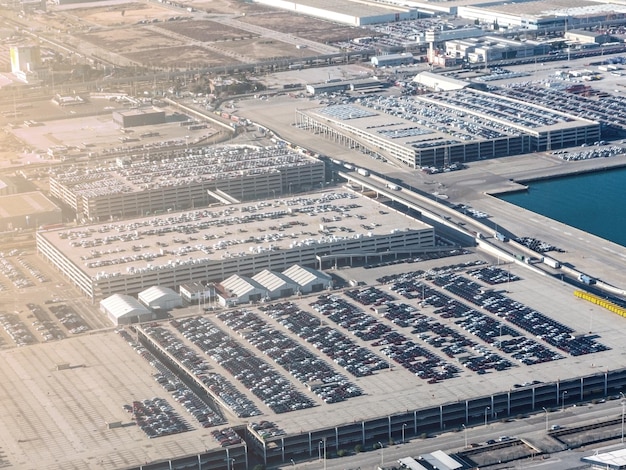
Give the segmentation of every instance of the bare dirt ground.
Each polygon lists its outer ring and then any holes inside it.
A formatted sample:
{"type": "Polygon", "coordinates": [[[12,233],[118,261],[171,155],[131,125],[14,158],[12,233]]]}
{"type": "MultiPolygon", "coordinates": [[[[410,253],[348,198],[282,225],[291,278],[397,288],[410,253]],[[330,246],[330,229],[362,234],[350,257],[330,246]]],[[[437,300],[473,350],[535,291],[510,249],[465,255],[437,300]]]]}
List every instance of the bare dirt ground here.
{"type": "Polygon", "coordinates": [[[13,134],[0,131],[0,168],[5,168],[11,166],[11,160],[19,159],[20,154],[25,146],[20,140],[16,138],[13,134]]]}
{"type": "Polygon", "coordinates": [[[128,59],[142,63],[146,65],[156,65],[160,67],[176,67],[183,68],[220,66],[237,62],[235,58],[220,54],[214,51],[210,51],[198,46],[179,46],[176,47],[153,49],[149,51],[141,51],[124,54],[128,59]]]}
{"type": "Polygon", "coordinates": [[[293,44],[289,44],[278,40],[265,38],[259,38],[252,40],[248,40],[224,42],[219,44],[219,48],[225,50],[244,56],[251,58],[263,60],[282,58],[294,57],[297,51],[293,44]]]}
{"type": "Polygon", "coordinates": [[[184,42],[161,34],[145,27],[136,27],[132,28],[119,28],[91,33],[79,36],[82,39],[105,49],[111,51],[124,55],[140,52],[158,49],[170,49],[174,47],[183,46],[184,42]]]}
{"type": "Polygon", "coordinates": [[[183,35],[197,41],[208,42],[217,42],[246,39],[250,39],[258,36],[256,34],[223,24],[217,21],[204,20],[198,21],[172,22],[160,23],[159,27],[175,33],[183,35]]]}
{"type": "Polygon", "coordinates": [[[47,27],[68,32],[91,46],[90,53],[95,53],[93,47],[121,56],[143,65],[176,68],[220,66],[239,61],[246,62],[297,57],[303,53],[283,38],[271,37],[272,31],[322,43],[346,40],[360,34],[354,28],[236,0],[165,0],[161,3],[131,1],[104,5],[82,6],[52,10],[47,27]],[[239,22],[251,25],[252,31],[219,21],[221,15],[236,16],[239,22]],[[270,30],[267,36],[262,32],[255,31],[254,25],[270,30]]]}
{"type": "Polygon", "coordinates": [[[156,4],[148,3],[128,3],[124,4],[70,10],[65,14],[74,16],[85,22],[104,27],[137,24],[139,21],[152,20],[166,21],[169,17],[180,15],[180,13],[156,4]]]}
{"type": "Polygon", "coordinates": [[[263,27],[272,30],[297,36],[301,38],[323,43],[338,41],[343,41],[358,35],[355,28],[305,16],[275,10],[270,13],[250,15],[238,18],[239,21],[263,27]]]}

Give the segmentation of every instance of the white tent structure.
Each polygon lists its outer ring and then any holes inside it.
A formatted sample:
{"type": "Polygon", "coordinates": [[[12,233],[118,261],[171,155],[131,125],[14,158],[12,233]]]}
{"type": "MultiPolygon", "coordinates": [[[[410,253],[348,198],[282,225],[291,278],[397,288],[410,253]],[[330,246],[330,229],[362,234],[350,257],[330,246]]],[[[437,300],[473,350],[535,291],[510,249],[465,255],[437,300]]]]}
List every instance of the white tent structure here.
{"type": "Polygon", "coordinates": [[[269,297],[270,299],[274,299],[291,296],[298,291],[299,286],[286,276],[282,274],[265,269],[252,277],[253,280],[259,283],[266,291],[265,297],[269,297]]]}
{"type": "Polygon", "coordinates": [[[223,306],[230,306],[252,302],[259,301],[265,297],[267,290],[260,284],[256,281],[248,277],[235,274],[226,279],[218,286],[217,295],[219,303],[223,306]]]}
{"type": "Polygon", "coordinates": [[[313,292],[319,292],[332,287],[332,278],[330,275],[314,269],[302,266],[296,264],[285,270],[282,274],[293,281],[298,287],[298,292],[301,294],[307,294],[313,292]]]}
{"type": "Polygon", "coordinates": [[[115,294],[100,301],[100,310],[112,321],[114,325],[122,325],[153,320],[155,317],[153,313],[132,296],[119,294],[115,294]]]}
{"type": "Polygon", "coordinates": [[[166,287],[157,286],[153,286],[139,293],[138,298],[141,303],[152,310],[157,311],[168,311],[177,307],[181,307],[183,302],[181,296],[171,289],[166,287]]]}

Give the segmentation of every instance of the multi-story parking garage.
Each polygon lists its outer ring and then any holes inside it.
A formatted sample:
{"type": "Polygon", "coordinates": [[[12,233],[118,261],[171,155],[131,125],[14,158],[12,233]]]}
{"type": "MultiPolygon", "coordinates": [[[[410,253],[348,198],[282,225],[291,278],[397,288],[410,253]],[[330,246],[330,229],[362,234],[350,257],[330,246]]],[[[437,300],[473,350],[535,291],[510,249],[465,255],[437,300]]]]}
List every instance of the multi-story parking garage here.
{"type": "Polygon", "coordinates": [[[113,294],[132,294],[155,285],[176,288],[181,284],[196,280],[220,281],[234,274],[253,275],[265,269],[280,270],[296,264],[319,267],[327,255],[352,259],[418,252],[435,246],[434,228],[365,197],[348,192],[326,191],[281,199],[164,215],[127,221],[81,227],[76,229],[37,232],[37,250],[86,295],[94,300],[113,294]]]}
{"type": "Polygon", "coordinates": [[[484,159],[507,156],[574,146],[600,139],[600,125],[596,122],[510,98],[496,97],[478,90],[466,89],[422,96],[416,98],[360,97],[358,103],[335,105],[309,110],[296,110],[296,125],[326,138],[363,151],[400,161],[411,168],[438,167],[484,159]]]}
{"type": "Polygon", "coordinates": [[[263,148],[248,146],[182,148],[165,152],[147,152],[143,155],[129,155],[125,158],[119,158],[115,167],[78,169],[53,175],[50,179],[50,194],[63,202],[76,211],[78,217],[93,221],[178,210],[220,202],[224,203],[278,196],[285,193],[312,189],[324,181],[324,166],[322,162],[284,147],[263,148]]]}

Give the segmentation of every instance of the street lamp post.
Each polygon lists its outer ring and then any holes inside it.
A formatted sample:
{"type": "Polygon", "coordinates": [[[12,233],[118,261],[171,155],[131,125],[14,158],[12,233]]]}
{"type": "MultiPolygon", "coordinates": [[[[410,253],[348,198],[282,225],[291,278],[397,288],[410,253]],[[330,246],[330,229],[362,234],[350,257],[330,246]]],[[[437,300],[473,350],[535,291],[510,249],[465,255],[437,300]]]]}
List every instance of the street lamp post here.
{"type": "Polygon", "coordinates": [[[626,396],[624,396],[624,392],[619,392],[619,393],[622,398],[622,437],[621,442],[623,445],[624,441],[624,406],[626,406],[626,396]]]}
{"type": "Polygon", "coordinates": [[[463,425],[462,423],[462,427],[464,431],[464,448],[468,448],[468,441],[467,432],[467,428],[464,423],[463,425]]]}
{"type": "Polygon", "coordinates": [[[546,432],[547,432],[549,428],[548,419],[548,410],[544,407],[542,407],[545,413],[545,428],[546,432]]]}
{"type": "Polygon", "coordinates": [[[486,408],[485,406],[484,415],[485,427],[487,426],[488,422],[488,411],[491,409],[488,405],[486,408]]]}
{"type": "Polygon", "coordinates": [[[622,400],[622,437],[621,442],[623,445],[624,441],[624,408],[626,405],[626,401],[622,400]]]}
{"type": "Polygon", "coordinates": [[[407,425],[406,423],[402,425],[402,443],[405,443],[405,429],[407,425]]]}
{"type": "Polygon", "coordinates": [[[318,461],[321,461],[322,459],[321,453],[322,443],[324,443],[320,440],[318,444],[318,461]]]}
{"type": "Polygon", "coordinates": [[[327,463],[326,459],[327,455],[326,444],[326,438],[323,438],[323,445],[324,449],[323,456],[323,469],[326,470],[327,468],[327,463]]]}
{"type": "Polygon", "coordinates": [[[383,444],[379,441],[378,443],[380,447],[381,453],[381,469],[383,468],[384,464],[384,448],[383,444]]]}
{"type": "Polygon", "coordinates": [[[564,411],[565,400],[565,396],[568,392],[567,391],[563,391],[562,396],[562,411],[564,411]]]}

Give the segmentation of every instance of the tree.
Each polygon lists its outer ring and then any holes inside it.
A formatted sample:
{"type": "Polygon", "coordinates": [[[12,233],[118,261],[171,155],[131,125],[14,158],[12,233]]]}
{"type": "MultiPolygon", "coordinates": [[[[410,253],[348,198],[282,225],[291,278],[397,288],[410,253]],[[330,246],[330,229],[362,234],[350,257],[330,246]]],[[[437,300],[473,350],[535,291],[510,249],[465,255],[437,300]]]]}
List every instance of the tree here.
{"type": "Polygon", "coordinates": [[[357,444],[354,449],[355,454],[356,453],[360,453],[364,450],[362,445],[361,444],[357,444]]]}

